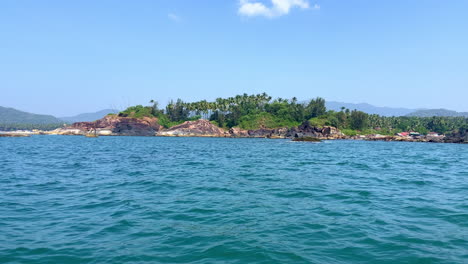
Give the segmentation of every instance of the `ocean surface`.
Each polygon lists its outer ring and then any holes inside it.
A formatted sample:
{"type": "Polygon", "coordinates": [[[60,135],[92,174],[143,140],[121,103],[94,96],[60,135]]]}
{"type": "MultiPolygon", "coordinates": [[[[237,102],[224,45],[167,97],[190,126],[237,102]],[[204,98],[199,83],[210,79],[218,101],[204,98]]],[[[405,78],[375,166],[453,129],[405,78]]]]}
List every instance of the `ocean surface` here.
{"type": "Polygon", "coordinates": [[[394,142],[328,141],[320,143],[291,142],[287,140],[200,138],[111,137],[89,138],[74,136],[34,136],[29,138],[0,138],[0,263],[288,263],[468,263],[468,145],[394,142]]]}

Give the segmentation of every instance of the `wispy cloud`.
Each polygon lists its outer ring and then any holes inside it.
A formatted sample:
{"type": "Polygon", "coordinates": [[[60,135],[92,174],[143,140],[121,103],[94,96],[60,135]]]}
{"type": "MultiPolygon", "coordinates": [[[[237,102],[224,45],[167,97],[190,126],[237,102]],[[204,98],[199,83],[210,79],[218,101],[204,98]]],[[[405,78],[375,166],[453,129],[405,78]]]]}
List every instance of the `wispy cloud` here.
{"type": "MultiPolygon", "coordinates": [[[[250,17],[257,16],[262,16],[270,18],[276,17],[289,14],[289,13],[292,8],[309,9],[309,4],[307,0],[271,0],[271,6],[269,7],[262,3],[257,1],[251,0],[239,0],[240,6],[237,12],[241,15],[250,17]]],[[[311,8],[316,9],[320,9],[320,6],[316,4],[311,8]]]]}
{"type": "Polygon", "coordinates": [[[181,20],[181,17],[173,13],[169,13],[168,16],[169,19],[175,22],[181,22],[182,18],[181,20]]]}

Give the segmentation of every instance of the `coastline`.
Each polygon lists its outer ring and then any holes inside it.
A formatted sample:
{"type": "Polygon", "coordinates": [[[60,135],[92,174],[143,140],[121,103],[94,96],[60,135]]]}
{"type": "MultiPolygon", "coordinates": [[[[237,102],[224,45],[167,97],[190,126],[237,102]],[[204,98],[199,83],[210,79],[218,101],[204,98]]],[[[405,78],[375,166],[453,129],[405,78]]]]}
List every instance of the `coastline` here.
{"type": "Polygon", "coordinates": [[[114,117],[103,117],[105,118],[92,122],[81,122],[75,123],[70,126],[49,131],[22,131],[0,132],[0,137],[27,137],[33,135],[59,135],[86,136],[87,134],[94,133],[98,136],[136,136],[159,137],[195,137],[218,138],[257,138],[280,139],[289,139],[299,141],[304,138],[314,138],[318,140],[352,140],[375,141],[417,142],[440,143],[457,143],[468,144],[468,134],[432,136],[428,135],[409,136],[387,135],[374,134],[362,135],[348,136],[342,133],[339,129],[329,126],[320,127],[312,126],[307,122],[305,122],[299,126],[290,128],[285,127],[272,129],[264,128],[253,130],[245,130],[238,128],[232,128],[228,130],[219,127],[206,120],[187,121],[181,124],[168,128],[164,128],[157,123],[157,120],[151,119],[142,119],[114,117]]]}

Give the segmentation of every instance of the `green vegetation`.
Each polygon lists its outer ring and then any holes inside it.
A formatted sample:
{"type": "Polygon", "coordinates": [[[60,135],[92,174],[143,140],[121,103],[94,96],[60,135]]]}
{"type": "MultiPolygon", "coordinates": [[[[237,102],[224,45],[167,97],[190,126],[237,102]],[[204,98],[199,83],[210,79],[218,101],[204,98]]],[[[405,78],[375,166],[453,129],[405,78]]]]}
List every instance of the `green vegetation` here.
{"type": "Polygon", "coordinates": [[[326,121],[324,125],[334,126],[342,130],[343,133],[347,135],[366,134],[375,134],[392,135],[399,132],[406,131],[416,131],[423,134],[427,134],[429,132],[435,132],[443,134],[452,131],[459,129],[466,125],[468,122],[468,118],[462,117],[411,117],[407,116],[397,117],[385,117],[374,114],[370,115],[360,111],[351,111],[343,109],[341,112],[329,111],[324,115],[319,118],[326,121]]]}
{"type": "Polygon", "coordinates": [[[148,117],[156,117],[161,125],[168,127],[190,120],[195,120],[201,118],[209,120],[214,124],[224,128],[238,127],[244,129],[276,128],[297,126],[308,120],[312,126],[333,126],[342,130],[346,135],[369,134],[377,134],[392,135],[397,132],[408,131],[417,131],[424,134],[431,131],[442,133],[463,129],[468,124],[468,119],[464,117],[411,117],[407,116],[397,117],[385,117],[373,114],[368,114],[361,111],[351,110],[342,107],[340,111],[327,111],[324,98],[317,98],[301,104],[295,97],[289,100],[281,98],[273,99],[265,93],[254,95],[245,94],[227,98],[218,98],[211,102],[204,100],[196,102],[185,102],[180,99],[169,102],[165,109],[160,109],[156,101],[150,100],[151,106],[144,106],[140,105],[131,107],[120,113],[119,116],[125,116],[137,118],[148,117]]]}
{"type": "Polygon", "coordinates": [[[135,118],[152,117],[152,109],[151,107],[147,107],[140,105],[136,105],[138,106],[133,106],[128,108],[120,113],[120,116],[131,117],[135,118]]]}
{"type": "Polygon", "coordinates": [[[150,102],[153,106],[143,106],[141,105],[130,107],[119,114],[120,116],[137,118],[148,117],[154,117],[158,118],[161,125],[168,127],[189,120],[195,120],[201,118],[209,120],[224,128],[239,127],[243,129],[275,128],[280,127],[291,127],[299,125],[305,120],[326,114],[325,100],[321,98],[315,99],[306,104],[299,103],[295,97],[290,100],[279,98],[274,100],[264,92],[263,94],[251,95],[245,94],[227,98],[217,98],[214,102],[203,101],[188,103],[179,99],[175,101],[170,101],[164,110],[160,109],[158,103],[152,100],[150,102]]]}

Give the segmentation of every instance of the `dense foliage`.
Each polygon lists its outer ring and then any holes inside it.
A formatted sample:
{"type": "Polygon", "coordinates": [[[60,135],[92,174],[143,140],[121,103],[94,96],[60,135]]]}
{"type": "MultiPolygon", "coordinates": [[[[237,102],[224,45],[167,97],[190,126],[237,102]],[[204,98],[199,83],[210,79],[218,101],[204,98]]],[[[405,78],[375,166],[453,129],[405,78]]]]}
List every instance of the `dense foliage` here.
{"type": "Polygon", "coordinates": [[[329,111],[324,115],[315,120],[311,120],[314,124],[335,126],[343,130],[343,132],[349,135],[358,134],[356,133],[365,134],[378,133],[391,135],[398,132],[407,131],[416,131],[423,134],[427,134],[429,132],[435,132],[443,134],[452,131],[462,129],[468,125],[468,118],[462,117],[410,117],[406,116],[398,117],[385,117],[374,114],[370,115],[360,111],[350,111],[347,109],[343,109],[343,111],[337,112],[333,111],[329,111]]]}
{"type": "Polygon", "coordinates": [[[136,116],[147,115],[149,110],[151,110],[152,115],[161,119],[168,119],[169,122],[178,122],[193,119],[203,118],[211,121],[221,127],[228,128],[237,126],[246,129],[285,127],[290,127],[298,125],[305,120],[322,115],[326,113],[325,102],[322,98],[313,99],[307,104],[299,103],[296,98],[290,100],[279,98],[274,100],[264,92],[263,94],[251,95],[245,94],[227,98],[217,98],[214,102],[209,102],[205,100],[189,103],[184,102],[180,99],[169,102],[164,111],[159,109],[157,102],[152,101],[153,106],[143,111],[139,105],[138,109],[130,108],[123,112],[127,115],[129,114],[136,116]]]}
{"type": "Polygon", "coordinates": [[[218,98],[211,102],[204,100],[196,102],[185,102],[180,99],[169,102],[165,109],[160,109],[157,102],[151,101],[152,106],[145,106],[141,105],[130,107],[118,115],[138,118],[145,117],[157,117],[161,125],[168,127],[189,120],[195,120],[200,118],[207,119],[219,126],[224,128],[239,127],[243,129],[290,127],[296,126],[307,120],[316,126],[323,126],[327,125],[334,126],[342,130],[348,135],[377,133],[384,134],[391,134],[403,131],[417,131],[424,134],[432,131],[440,133],[444,133],[466,127],[468,119],[464,117],[385,117],[373,114],[372,115],[359,111],[346,109],[342,107],[341,111],[327,111],[324,98],[317,98],[305,103],[298,102],[297,98],[287,99],[280,98],[274,99],[265,93],[254,95],[245,94],[227,98],[218,98]]]}

